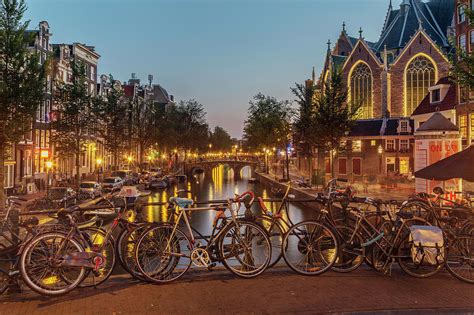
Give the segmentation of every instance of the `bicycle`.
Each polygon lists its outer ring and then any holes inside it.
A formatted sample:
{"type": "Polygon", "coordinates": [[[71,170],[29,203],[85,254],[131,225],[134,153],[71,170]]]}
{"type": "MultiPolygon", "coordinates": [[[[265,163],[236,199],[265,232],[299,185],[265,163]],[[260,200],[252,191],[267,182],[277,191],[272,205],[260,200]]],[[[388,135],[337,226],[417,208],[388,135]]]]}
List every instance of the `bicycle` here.
{"type": "Polygon", "coordinates": [[[236,275],[245,278],[253,278],[264,272],[268,266],[271,256],[271,245],[266,231],[258,224],[238,217],[238,209],[235,204],[236,199],[229,199],[227,205],[212,205],[208,207],[192,208],[193,199],[172,197],[169,199],[171,217],[177,217],[174,223],[164,223],[150,228],[143,232],[137,242],[135,250],[136,262],[141,274],[150,281],[156,283],[164,283],[176,280],[186,273],[192,264],[197,267],[212,269],[218,263],[222,263],[227,269],[236,275]],[[208,211],[212,210],[217,211],[210,236],[205,236],[190,225],[188,214],[197,211],[208,211]],[[195,234],[207,244],[196,242],[195,234]],[[187,234],[180,227],[180,223],[184,223],[187,234]],[[226,209],[230,212],[230,218],[225,215],[226,209]]]}

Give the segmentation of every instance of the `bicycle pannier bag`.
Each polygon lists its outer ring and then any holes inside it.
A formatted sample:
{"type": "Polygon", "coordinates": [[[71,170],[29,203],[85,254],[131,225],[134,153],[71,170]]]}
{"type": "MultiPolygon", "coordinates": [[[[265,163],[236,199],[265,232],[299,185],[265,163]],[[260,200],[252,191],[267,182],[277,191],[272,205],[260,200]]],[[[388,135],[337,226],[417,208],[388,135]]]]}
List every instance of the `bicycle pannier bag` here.
{"type": "Polygon", "coordinates": [[[443,233],[439,227],[433,226],[417,226],[415,225],[410,227],[410,239],[413,243],[411,250],[411,255],[414,263],[420,265],[438,265],[444,263],[444,255],[445,251],[443,233]]]}

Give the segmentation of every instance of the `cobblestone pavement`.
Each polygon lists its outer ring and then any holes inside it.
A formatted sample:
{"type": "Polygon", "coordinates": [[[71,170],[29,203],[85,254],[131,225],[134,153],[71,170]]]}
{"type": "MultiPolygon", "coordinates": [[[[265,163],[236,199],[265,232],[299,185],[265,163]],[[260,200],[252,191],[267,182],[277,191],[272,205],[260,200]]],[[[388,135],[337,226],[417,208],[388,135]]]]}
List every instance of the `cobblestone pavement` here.
{"type": "Polygon", "coordinates": [[[451,314],[456,313],[463,314],[474,313],[474,286],[460,282],[445,271],[427,279],[414,279],[395,269],[391,276],[378,274],[366,268],[347,274],[339,274],[331,272],[315,277],[306,277],[297,275],[282,267],[270,270],[256,279],[239,279],[224,270],[209,272],[202,270],[193,270],[176,282],[165,285],[145,284],[134,282],[126,275],[115,276],[98,289],[78,289],[65,296],[53,298],[39,296],[30,291],[0,297],[0,314],[12,315],[49,314],[117,314],[224,313],[296,313],[356,312],[360,314],[375,313],[398,313],[421,314],[426,312],[451,314]]]}

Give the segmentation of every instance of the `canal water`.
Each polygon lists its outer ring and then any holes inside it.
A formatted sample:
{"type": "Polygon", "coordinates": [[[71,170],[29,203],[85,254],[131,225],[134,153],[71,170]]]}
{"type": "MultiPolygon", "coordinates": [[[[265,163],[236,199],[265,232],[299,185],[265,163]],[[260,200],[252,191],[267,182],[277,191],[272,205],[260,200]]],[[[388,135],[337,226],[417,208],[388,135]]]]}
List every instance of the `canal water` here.
{"type": "MultiPolygon", "coordinates": [[[[171,196],[177,196],[178,190],[184,189],[191,192],[184,195],[180,194],[180,197],[192,198],[196,202],[219,200],[224,200],[231,198],[237,194],[241,194],[249,190],[254,192],[256,196],[265,199],[279,199],[271,194],[271,188],[262,184],[249,182],[253,175],[250,167],[244,167],[239,175],[234,174],[232,169],[225,165],[220,165],[212,170],[212,173],[205,173],[189,177],[186,182],[175,185],[166,190],[156,191],[147,197],[146,203],[166,202],[171,196]]],[[[203,235],[209,235],[211,231],[215,215],[215,211],[203,211],[193,212],[191,218],[191,225],[203,235]]],[[[306,207],[301,204],[294,203],[289,205],[289,210],[282,213],[284,217],[288,215],[292,222],[296,223],[308,219],[314,218],[315,214],[313,209],[306,207]]],[[[164,207],[156,206],[148,206],[143,209],[144,219],[149,222],[162,222],[168,220],[168,213],[164,207]]],[[[276,202],[265,202],[267,208],[273,212],[277,211],[280,203],[276,202]]],[[[251,211],[257,213],[261,211],[260,207],[256,201],[251,211]]]]}

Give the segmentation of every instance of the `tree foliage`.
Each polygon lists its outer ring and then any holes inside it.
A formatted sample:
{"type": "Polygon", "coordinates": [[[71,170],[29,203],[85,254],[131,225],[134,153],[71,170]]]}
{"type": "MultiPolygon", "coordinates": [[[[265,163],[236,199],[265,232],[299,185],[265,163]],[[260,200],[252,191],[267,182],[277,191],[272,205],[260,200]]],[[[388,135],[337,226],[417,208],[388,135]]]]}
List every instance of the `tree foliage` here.
{"type": "Polygon", "coordinates": [[[57,107],[58,119],[52,123],[53,133],[51,139],[55,145],[57,153],[62,157],[75,156],[75,165],[77,177],[79,176],[80,158],[81,153],[85,152],[87,143],[91,141],[96,133],[97,122],[91,97],[88,92],[88,85],[86,79],[86,73],[84,64],[79,61],[71,60],[72,76],[72,83],[63,83],[58,86],[59,96],[59,102],[57,102],[57,107]]]}
{"type": "Polygon", "coordinates": [[[231,137],[227,131],[223,128],[219,126],[216,126],[212,132],[210,133],[210,137],[209,142],[212,146],[213,149],[219,151],[226,151],[230,150],[233,144],[233,141],[231,137]]]}
{"type": "Polygon", "coordinates": [[[26,31],[30,21],[22,22],[26,7],[24,0],[2,0],[0,4],[0,206],[3,206],[4,192],[4,172],[3,163],[6,152],[6,147],[18,141],[25,133],[31,129],[34,114],[42,98],[44,85],[44,66],[39,64],[39,56],[28,49],[28,45],[33,39],[26,31]]]}
{"type": "Polygon", "coordinates": [[[294,112],[288,101],[280,101],[273,97],[264,95],[260,92],[250,101],[250,105],[248,111],[248,116],[244,124],[244,138],[247,147],[257,149],[265,147],[286,147],[291,135],[291,125],[294,112]]]}
{"type": "MultiPolygon", "coordinates": [[[[452,66],[451,73],[454,80],[461,86],[469,89],[474,91],[474,54],[468,52],[463,50],[458,47],[455,51],[455,53],[451,55],[450,59],[452,66]]],[[[465,10],[468,21],[474,21],[474,11],[467,8],[465,10]]],[[[456,43],[455,39],[451,46],[456,47],[456,43]]]]}

